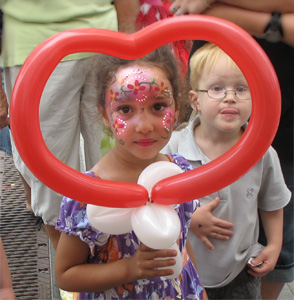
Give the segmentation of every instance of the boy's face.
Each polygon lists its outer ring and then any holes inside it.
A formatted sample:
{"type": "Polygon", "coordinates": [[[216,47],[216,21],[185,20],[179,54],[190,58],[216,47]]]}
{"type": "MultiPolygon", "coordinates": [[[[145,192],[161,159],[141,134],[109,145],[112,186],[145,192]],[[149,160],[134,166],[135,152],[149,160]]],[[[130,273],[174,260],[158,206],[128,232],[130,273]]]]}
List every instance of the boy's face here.
{"type": "Polygon", "coordinates": [[[161,69],[135,65],[119,69],[116,75],[116,79],[114,83],[110,85],[106,92],[106,110],[108,122],[119,146],[122,147],[136,156],[143,158],[151,157],[160,151],[167,143],[171,135],[175,119],[175,106],[171,84],[161,69]]]}
{"type": "Polygon", "coordinates": [[[199,81],[198,90],[207,90],[211,88],[218,90],[222,88],[229,90],[223,99],[211,99],[206,92],[191,91],[190,96],[191,104],[194,109],[198,110],[201,120],[201,126],[205,125],[211,130],[226,132],[232,132],[239,131],[242,126],[247,122],[251,114],[252,106],[251,98],[246,100],[241,100],[237,99],[234,92],[236,89],[241,90],[248,87],[247,81],[238,67],[228,63],[228,59],[225,54],[221,54],[215,64],[209,68],[205,66],[201,77],[199,81]]]}

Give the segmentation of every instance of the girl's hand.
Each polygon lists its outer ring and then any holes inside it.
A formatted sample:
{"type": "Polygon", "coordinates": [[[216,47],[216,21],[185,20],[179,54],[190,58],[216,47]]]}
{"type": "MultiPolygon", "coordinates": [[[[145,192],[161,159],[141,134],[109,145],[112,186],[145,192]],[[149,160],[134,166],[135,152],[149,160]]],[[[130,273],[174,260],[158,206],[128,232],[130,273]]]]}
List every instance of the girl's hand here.
{"type": "Polygon", "coordinates": [[[156,277],[172,275],[174,271],[171,269],[159,269],[159,268],[171,266],[175,265],[176,261],[173,257],[177,256],[177,251],[172,249],[167,249],[157,250],[150,248],[143,244],[141,244],[135,254],[135,255],[130,258],[130,268],[129,270],[130,274],[134,274],[134,281],[136,280],[149,278],[156,277]]]}
{"type": "Polygon", "coordinates": [[[233,231],[230,229],[234,226],[232,223],[218,218],[213,215],[212,212],[220,203],[220,198],[216,197],[213,201],[209,203],[197,208],[192,217],[191,225],[189,230],[201,240],[210,250],[214,250],[214,246],[208,238],[208,237],[217,239],[222,240],[227,240],[233,235],[233,231]]]}
{"type": "Polygon", "coordinates": [[[262,277],[274,269],[275,266],[279,256],[280,251],[277,246],[276,248],[274,245],[270,245],[266,247],[265,247],[261,253],[254,259],[251,262],[252,265],[256,265],[256,267],[251,267],[253,266],[248,265],[250,269],[249,268],[248,273],[256,277],[262,277]]]}

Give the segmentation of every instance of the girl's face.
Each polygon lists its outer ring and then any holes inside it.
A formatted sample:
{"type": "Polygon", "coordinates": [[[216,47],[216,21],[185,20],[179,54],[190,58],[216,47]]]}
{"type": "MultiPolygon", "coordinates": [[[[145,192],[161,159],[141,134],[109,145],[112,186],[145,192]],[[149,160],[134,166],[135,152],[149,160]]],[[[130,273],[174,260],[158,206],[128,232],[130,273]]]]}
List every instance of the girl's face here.
{"type": "MultiPolygon", "coordinates": [[[[252,104],[251,99],[247,100],[241,100],[237,99],[233,91],[229,91],[223,100],[218,100],[210,98],[206,92],[190,91],[190,99],[192,103],[192,107],[198,110],[201,120],[201,126],[206,126],[209,130],[209,132],[222,132],[226,133],[235,132],[239,132],[240,128],[247,122],[251,114],[252,104]]],[[[234,65],[228,63],[227,55],[221,54],[218,60],[211,68],[205,67],[199,82],[198,89],[203,90],[203,89],[207,90],[212,87],[217,90],[221,87],[223,87],[227,90],[242,90],[244,87],[249,88],[245,78],[239,68],[234,65]]]]}
{"type": "Polygon", "coordinates": [[[107,120],[116,140],[116,147],[122,147],[135,156],[139,158],[146,159],[154,157],[167,143],[171,135],[175,119],[175,104],[171,85],[164,73],[160,68],[134,65],[123,68],[120,68],[116,74],[116,79],[114,83],[109,86],[106,92],[106,106],[107,120]]]}

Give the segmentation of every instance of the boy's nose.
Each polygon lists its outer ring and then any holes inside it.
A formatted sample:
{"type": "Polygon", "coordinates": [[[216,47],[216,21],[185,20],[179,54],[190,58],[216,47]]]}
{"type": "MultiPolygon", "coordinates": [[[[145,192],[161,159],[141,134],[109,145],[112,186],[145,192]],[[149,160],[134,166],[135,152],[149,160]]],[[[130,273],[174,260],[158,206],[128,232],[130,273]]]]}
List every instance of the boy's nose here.
{"type": "Polygon", "coordinates": [[[227,102],[225,101],[235,102],[237,101],[236,92],[235,90],[226,90],[226,94],[224,99],[223,100],[223,101],[227,102]]]}

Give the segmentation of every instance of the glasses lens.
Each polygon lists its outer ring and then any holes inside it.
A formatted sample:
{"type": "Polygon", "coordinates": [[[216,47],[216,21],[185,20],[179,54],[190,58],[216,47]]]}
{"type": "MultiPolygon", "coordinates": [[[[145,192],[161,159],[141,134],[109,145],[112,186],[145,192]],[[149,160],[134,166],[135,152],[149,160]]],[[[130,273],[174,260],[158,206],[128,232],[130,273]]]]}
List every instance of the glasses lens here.
{"type": "Polygon", "coordinates": [[[213,98],[214,99],[223,99],[225,96],[226,91],[225,88],[224,88],[220,86],[211,86],[213,87],[209,88],[207,92],[209,97],[213,98]]]}
{"type": "Polygon", "coordinates": [[[237,98],[241,99],[239,100],[244,100],[251,99],[251,95],[249,89],[247,87],[241,86],[236,88],[236,94],[237,98]]]}

